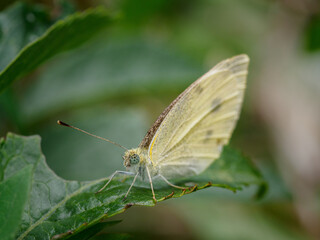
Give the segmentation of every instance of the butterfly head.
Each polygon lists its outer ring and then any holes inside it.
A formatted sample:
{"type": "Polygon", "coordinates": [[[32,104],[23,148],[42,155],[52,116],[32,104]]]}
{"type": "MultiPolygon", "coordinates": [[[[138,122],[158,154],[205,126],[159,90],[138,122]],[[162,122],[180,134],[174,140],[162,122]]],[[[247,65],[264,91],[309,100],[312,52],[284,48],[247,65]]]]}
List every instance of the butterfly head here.
{"type": "Polygon", "coordinates": [[[141,159],[140,158],[139,152],[138,154],[137,149],[133,149],[126,151],[123,157],[124,161],[124,166],[128,168],[131,167],[132,167],[140,163],[141,159]]]}

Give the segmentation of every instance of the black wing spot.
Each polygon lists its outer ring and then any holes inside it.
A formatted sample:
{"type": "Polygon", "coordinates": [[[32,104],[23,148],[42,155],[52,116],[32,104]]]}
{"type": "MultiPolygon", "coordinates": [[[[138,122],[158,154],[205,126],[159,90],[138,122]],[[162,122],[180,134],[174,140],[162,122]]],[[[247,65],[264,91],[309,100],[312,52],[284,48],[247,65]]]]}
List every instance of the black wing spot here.
{"type": "Polygon", "coordinates": [[[211,108],[211,112],[215,112],[219,110],[221,106],[222,103],[220,99],[214,99],[212,102],[211,108]]]}
{"type": "Polygon", "coordinates": [[[213,132],[213,130],[208,130],[206,133],[205,140],[204,138],[204,143],[208,142],[209,141],[211,136],[212,136],[213,132]]]}
{"type": "Polygon", "coordinates": [[[209,130],[206,132],[206,136],[209,137],[213,134],[213,130],[209,130]]]}

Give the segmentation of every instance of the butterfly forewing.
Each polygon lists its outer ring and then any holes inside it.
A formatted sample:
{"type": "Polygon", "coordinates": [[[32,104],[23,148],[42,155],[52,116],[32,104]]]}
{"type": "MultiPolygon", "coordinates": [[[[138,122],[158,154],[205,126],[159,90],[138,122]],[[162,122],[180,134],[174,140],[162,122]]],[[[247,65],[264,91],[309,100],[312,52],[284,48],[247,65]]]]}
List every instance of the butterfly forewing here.
{"type": "Polygon", "coordinates": [[[188,88],[180,95],[180,99],[176,102],[161,123],[154,135],[148,150],[149,157],[153,164],[159,167],[160,174],[168,178],[184,177],[200,173],[210,165],[213,161],[219,157],[223,145],[228,143],[240,112],[246,80],[249,58],[245,55],[240,55],[224,61],[220,63],[199,79],[188,88]]]}

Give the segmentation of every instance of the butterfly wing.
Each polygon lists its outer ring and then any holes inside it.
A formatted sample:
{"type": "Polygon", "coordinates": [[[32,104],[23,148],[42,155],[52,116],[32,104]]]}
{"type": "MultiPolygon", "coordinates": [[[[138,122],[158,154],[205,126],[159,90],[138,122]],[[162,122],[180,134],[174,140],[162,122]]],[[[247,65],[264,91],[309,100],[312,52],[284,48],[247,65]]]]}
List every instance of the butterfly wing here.
{"type": "Polygon", "coordinates": [[[159,167],[160,174],[168,178],[186,177],[198,174],[207,168],[213,161],[219,157],[223,146],[228,143],[240,113],[246,82],[247,71],[249,60],[248,55],[239,55],[221,62],[187,88],[180,96],[162,121],[149,144],[148,152],[149,158],[154,165],[159,167]]]}

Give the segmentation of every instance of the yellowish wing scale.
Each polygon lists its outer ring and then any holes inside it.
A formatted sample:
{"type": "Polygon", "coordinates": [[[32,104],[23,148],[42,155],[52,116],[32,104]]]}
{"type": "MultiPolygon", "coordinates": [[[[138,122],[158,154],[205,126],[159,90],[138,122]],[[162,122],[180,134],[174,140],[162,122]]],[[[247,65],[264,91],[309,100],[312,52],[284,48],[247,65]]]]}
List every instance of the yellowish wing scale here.
{"type": "Polygon", "coordinates": [[[223,146],[228,143],[240,113],[246,82],[247,71],[249,60],[248,55],[240,55],[221,62],[200,78],[182,93],[182,97],[178,100],[163,120],[153,137],[148,150],[148,154],[151,161],[155,167],[159,167],[160,174],[167,178],[185,177],[198,174],[206,169],[213,161],[219,157],[223,146]]]}

